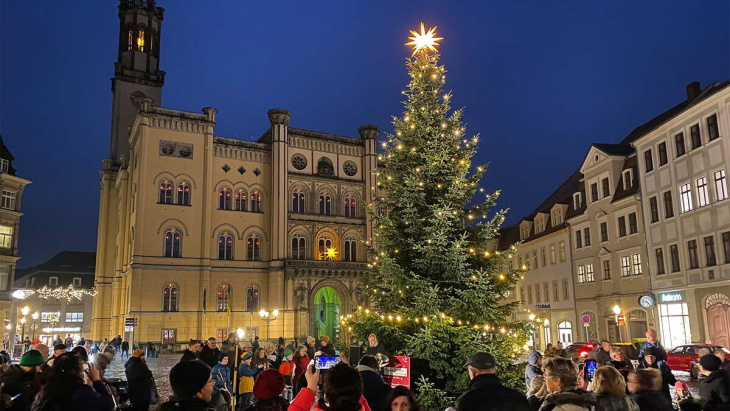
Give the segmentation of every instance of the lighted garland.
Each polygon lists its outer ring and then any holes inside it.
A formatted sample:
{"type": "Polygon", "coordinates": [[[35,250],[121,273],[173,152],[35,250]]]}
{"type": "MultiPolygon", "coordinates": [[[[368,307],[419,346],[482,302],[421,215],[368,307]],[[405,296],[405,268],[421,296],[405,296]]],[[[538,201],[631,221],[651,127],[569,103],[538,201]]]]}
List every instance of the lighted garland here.
{"type": "Polygon", "coordinates": [[[41,298],[46,299],[52,298],[59,299],[65,299],[69,302],[75,299],[80,301],[85,294],[94,297],[98,294],[95,289],[86,289],[74,288],[72,284],[67,287],[63,287],[51,288],[47,286],[44,286],[39,289],[19,289],[12,293],[15,298],[24,299],[34,294],[41,298]]]}

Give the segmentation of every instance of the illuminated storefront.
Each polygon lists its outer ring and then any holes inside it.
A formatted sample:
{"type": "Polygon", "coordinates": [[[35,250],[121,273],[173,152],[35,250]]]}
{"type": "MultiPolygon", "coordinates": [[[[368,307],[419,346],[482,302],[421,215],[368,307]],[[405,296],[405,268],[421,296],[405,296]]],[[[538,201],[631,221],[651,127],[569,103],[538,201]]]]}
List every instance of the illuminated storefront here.
{"type": "Polygon", "coordinates": [[[670,291],[657,294],[657,305],[660,319],[661,329],[661,340],[664,346],[668,348],[691,343],[690,320],[686,295],[685,291],[670,291]]]}

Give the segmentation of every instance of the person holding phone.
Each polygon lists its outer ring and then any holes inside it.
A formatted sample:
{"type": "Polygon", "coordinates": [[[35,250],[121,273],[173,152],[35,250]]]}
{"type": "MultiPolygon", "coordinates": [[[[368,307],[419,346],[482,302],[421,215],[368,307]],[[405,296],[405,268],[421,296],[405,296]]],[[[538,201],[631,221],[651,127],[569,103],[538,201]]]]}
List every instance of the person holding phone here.
{"type": "Polygon", "coordinates": [[[543,366],[544,376],[547,387],[550,394],[546,396],[543,403],[540,408],[540,411],[592,411],[597,401],[596,395],[578,388],[578,371],[576,366],[571,359],[556,357],[547,359],[543,366]]]}
{"type": "Polygon", "coordinates": [[[316,368],[314,364],[310,364],[305,374],[307,385],[299,393],[289,407],[289,411],[309,411],[313,409],[317,411],[372,411],[363,395],[363,383],[359,372],[348,364],[343,361],[329,369],[324,378],[323,394],[319,403],[315,405],[317,395],[319,388],[320,374],[321,370],[316,368]]]}

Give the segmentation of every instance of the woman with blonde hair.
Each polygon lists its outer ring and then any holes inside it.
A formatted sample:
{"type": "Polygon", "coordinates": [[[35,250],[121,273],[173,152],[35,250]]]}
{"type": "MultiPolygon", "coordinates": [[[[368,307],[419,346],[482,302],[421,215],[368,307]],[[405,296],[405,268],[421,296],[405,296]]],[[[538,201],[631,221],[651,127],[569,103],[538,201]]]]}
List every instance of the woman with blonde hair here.
{"type": "Polygon", "coordinates": [[[626,384],[624,379],[617,369],[611,366],[601,366],[595,372],[592,384],[593,391],[597,396],[597,402],[595,407],[595,411],[639,411],[639,407],[631,398],[626,395],[626,384]]]}

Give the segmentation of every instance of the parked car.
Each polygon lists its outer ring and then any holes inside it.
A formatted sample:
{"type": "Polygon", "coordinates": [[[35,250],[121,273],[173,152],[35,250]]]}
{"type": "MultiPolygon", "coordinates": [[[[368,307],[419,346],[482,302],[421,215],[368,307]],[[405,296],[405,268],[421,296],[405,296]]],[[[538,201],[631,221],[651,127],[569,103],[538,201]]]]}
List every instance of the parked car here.
{"type": "Polygon", "coordinates": [[[690,344],[678,346],[671,350],[667,354],[667,364],[673,371],[685,371],[691,373],[691,378],[696,379],[698,375],[698,367],[697,362],[699,350],[705,348],[709,349],[713,353],[724,348],[720,346],[703,344],[690,344]]]}
{"type": "Polygon", "coordinates": [[[576,360],[582,360],[587,359],[590,351],[593,351],[598,344],[597,342],[574,342],[565,348],[567,357],[576,360]]]}

